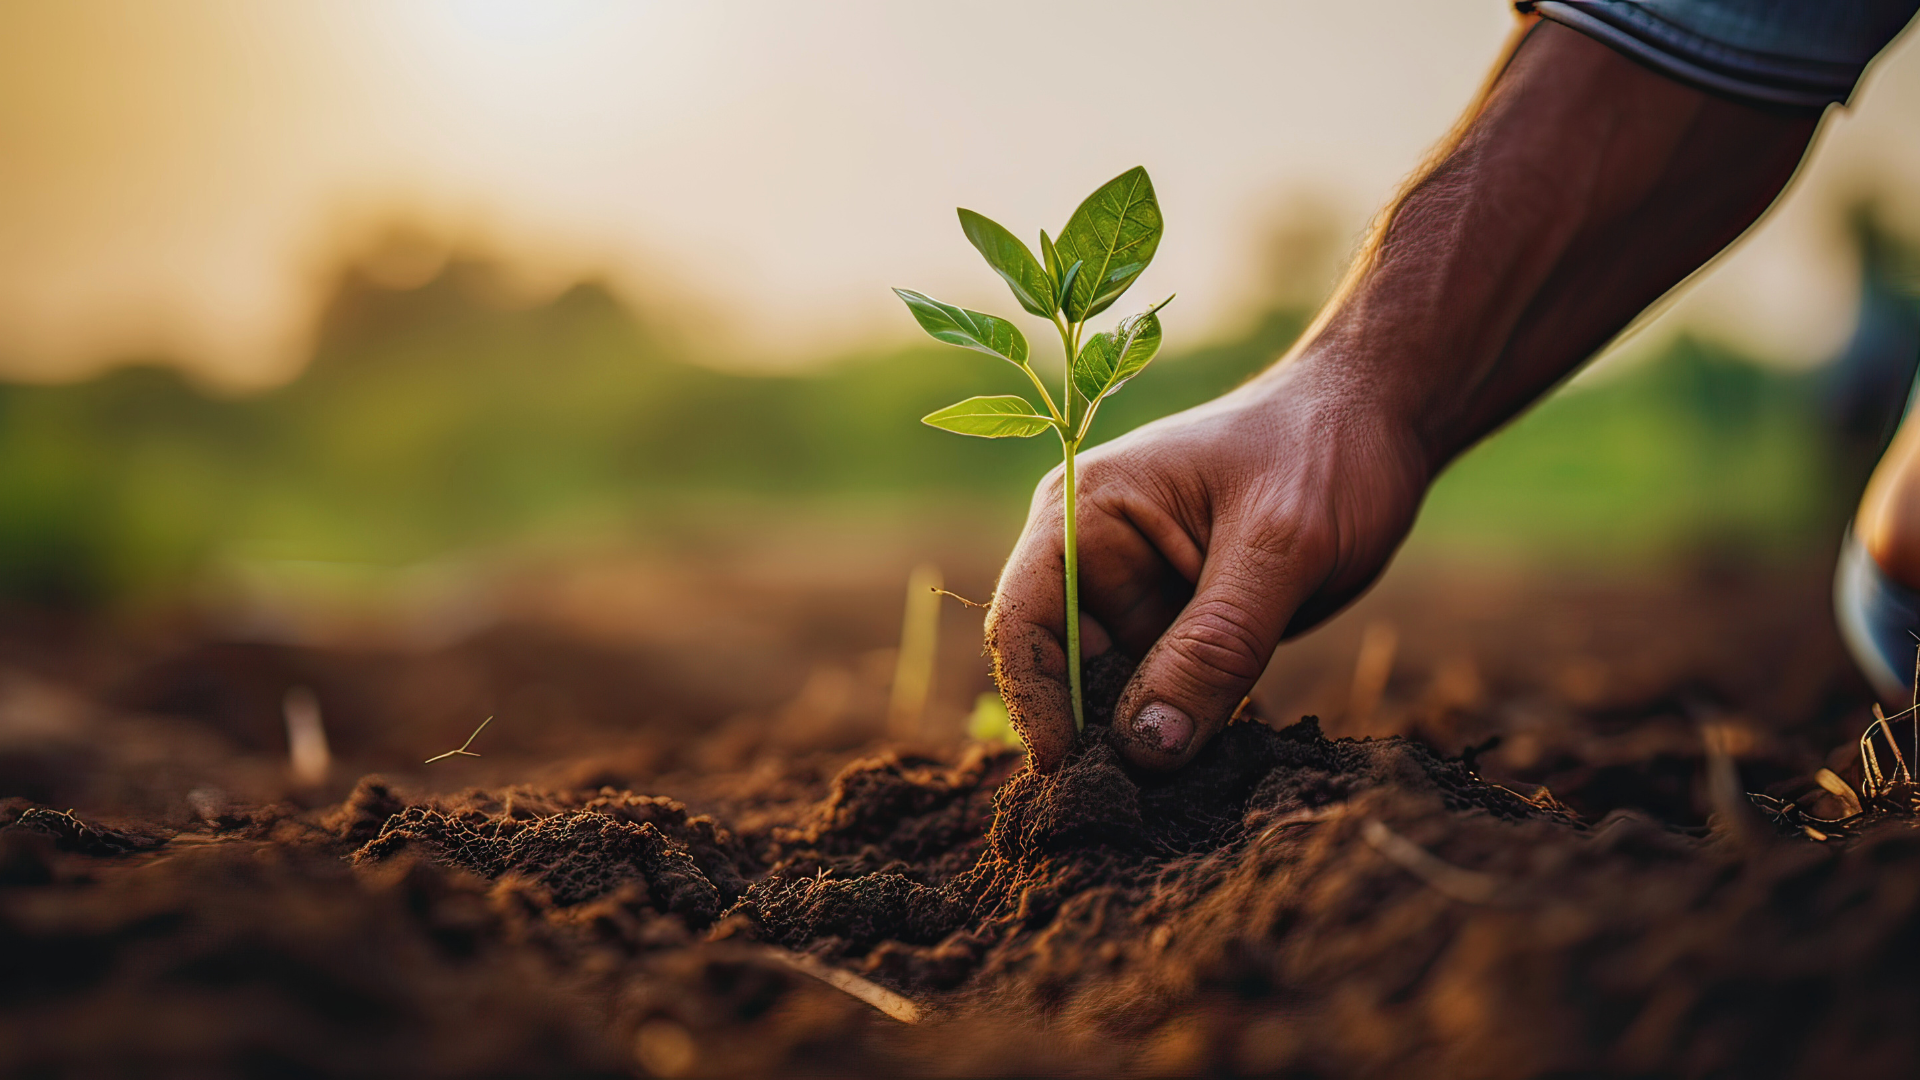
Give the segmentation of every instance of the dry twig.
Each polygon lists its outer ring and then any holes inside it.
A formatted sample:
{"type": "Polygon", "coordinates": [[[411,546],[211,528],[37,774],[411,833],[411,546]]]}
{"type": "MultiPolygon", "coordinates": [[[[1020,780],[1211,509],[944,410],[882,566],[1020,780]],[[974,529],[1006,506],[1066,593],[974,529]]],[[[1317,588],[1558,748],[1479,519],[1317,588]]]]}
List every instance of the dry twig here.
{"type": "Polygon", "coordinates": [[[1750,792],[1747,798],[1783,829],[1796,830],[1811,838],[1822,841],[1856,835],[1860,828],[1892,817],[1910,820],[1920,816],[1920,780],[1915,771],[1920,764],[1920,650],[1916,655],[1916,688],[1914,705],[1889,717],[1876,702],[1871,708],[1873,720],[1857,742],[1862,774],[1858,791],[1831,770],[1823,768],[1814,773],[1814,782],[1839,802],[1846,814],[1835,819],[1818,818],[1792,801],[1750,792]],[[1913,727],[1909,752],[1902,752],[1893,727],[1903,719],[1913,727]]]}
{"type": "Polygon", "coordinates": [[[1362,837],[1384,856],[1443,895],[1465,903],[1486,904],[1494,902],[1502,892],[1500,879],[1492,875],[1459,867],[1439,858],[1418,844],[1395,832],[1377,819],[1369,819],[1362,827],[1362,837]]]}
{"type": "Polygon", "coordinates": [[[960,602],[967,607],[977,609],[986,609],[990,604],[974,601],[944,588],[935,587],[930,590],[935,594],[952,598],[960,602]]]}
{"type": "Polygon", "coordinates": [[[893,991],[855,974],[822,962],[812,956],[783,949],[769,947],[768,954],[785,965],[846,993],[898,1021],[908,1024],[917,1024],[925,1017],[925,1011],[921,1005],[893,991]]]}
{"type": "Polygon", "coordinates": [[[482,756],[467,749],[473,741],[492,720],[494,716],[489,716],[478,726],[461,747],[426,759],[425,764],[430,764],[453,756],[460,755],[477,757],[482,756]]]}

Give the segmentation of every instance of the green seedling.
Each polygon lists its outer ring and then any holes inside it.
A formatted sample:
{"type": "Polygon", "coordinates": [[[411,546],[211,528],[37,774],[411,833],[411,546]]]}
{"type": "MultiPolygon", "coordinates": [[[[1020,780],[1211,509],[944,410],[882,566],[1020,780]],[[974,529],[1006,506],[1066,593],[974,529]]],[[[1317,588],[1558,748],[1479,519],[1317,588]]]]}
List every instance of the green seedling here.
{"type": "Polygon", "coordinates": [[[1145,168],[1135,167],[1108,182],[1079,205],[1056,240],[1040,232],[1040,258],[1006,228],[964,207],[957,212],[966,237],[1007,284],[1023,310],[1053,323],[1063,347],[1062,393],[1057,401],[1031,363],[1027,341],[1018,328],[1005,319],[949,305],[912,290],[894,289],[923,328],[936,339],[1007,361],[1025,374],[1039,395],[1042,408],[1017,395],[976,396],[931,413],[922,422],[945,430],[981,438],[1032,437],[1052,430],[1059,438],[1063,455],[1063,532],[1067,659],[1075,730],[1085,727],[1080,662],[1076,506],[1076,458],[1101,403],[1154,359],[1163,338],[1157,313],[1172,297],[1082,341],[1088,320],[1109,308],[1146,269],[1159,244],[1164,222],[1145,168]]]}

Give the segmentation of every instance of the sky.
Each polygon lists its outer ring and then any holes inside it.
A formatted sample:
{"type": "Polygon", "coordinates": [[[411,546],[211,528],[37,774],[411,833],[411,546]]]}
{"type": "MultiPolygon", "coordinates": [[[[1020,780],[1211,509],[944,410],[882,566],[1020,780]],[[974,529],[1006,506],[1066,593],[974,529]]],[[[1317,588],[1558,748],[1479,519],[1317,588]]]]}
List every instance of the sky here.
{"type": "MultiPolygon", "coordinates": [[[[886,288],[899,284],[990,311],[1014,306],[961,237],[952,208],[971,206],[1026,236],[1057,228],[1087,191],[1136,163],[1153,174],[1168,225],[1159,257],[1137,289],[1182,297],[1168,324],[1172,344],[1229,334],[1267,298],[1274,235],[1321,236],[1343,251],[1466,105],[1514,23],[1500,0],[1380,0],[1366,5],[1317,2],[953,2],[717,0],[169,0],[0,0],[0,378],[72,379],[129,357],[170,356],[216,385],[269,385],[298,371],[331,273],[397,222],[428,240],[425,258],[386,265],[398,281],[431,273],[440,244],[498,253],[531,299],[585,276],[604,278],[642,308],[672,317],[716,359],[782,366],[915,333],[886,288]]],[[[1873,69],[1849,113],[1830,116],[1814,159],[1759,232],[1692,286],[1646,337],[1694,326],[1783,364],[1826,356],[1848,329],[1854,286],[1835,211],[1854,192],[1884,190],[1902,227],[1920,236],[1920,50],[1910,33],[1873,69]]]]}

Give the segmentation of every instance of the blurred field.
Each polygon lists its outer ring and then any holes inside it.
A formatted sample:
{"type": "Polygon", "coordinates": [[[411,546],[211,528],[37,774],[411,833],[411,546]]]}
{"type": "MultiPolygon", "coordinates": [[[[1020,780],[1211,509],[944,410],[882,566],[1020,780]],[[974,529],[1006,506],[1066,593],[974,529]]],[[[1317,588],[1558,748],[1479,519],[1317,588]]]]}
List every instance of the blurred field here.
{"type": "MultiPolygon", "coordinates": [[[[238,398],[209,393],[157,358],[71,385],[0,385],[0,596],[22,601],[141,607],[275,588],[313,595],[391,592],[425,576],[454,587],[461,571],[489,560],[648,546],[730,527],[776,532],[781,521],[908,526],[919,517],[969,523],[990,558],[1006,548],[1052,448],[1041,440],[1015,445],[943,438],[916,417],[959,396],[1006,389],[1003,370],[945,346],[853,355],[791,376],[733,374],[692,363],[671,313],[637,313],[589,281],[531,307],[502,303],[501,266],[455,258],[437,278],[415,288],[391,289],[352,265],[340,272],[311,364],[286,386],[238,398]]],[[[1825,373],[1783,373],[1685,336],[1661,353],[1563,392],[1460,460],[1436,486],[1412,543],[1413,551],[1471,560],[1517,558],[1618,569],[1707,549],[1762,557],[1792,556],[1830,541],[1858,482],[1859,455],[1834,441],[1825,373]]],[[[1215,396],[1279,356],[1305,323],[1306,310],[1276,309],[1231,341],[1180,346],[1100,416],[1099,437],[1215,396]]]]}
{"type": "MultiPolygon", "coordinates": [[[[933,564],[956,593],[985,600],[1039,475],[1054,462],[1050,445],[953,439],[916,421],[941,403],[1007,387],[1002,366],[945,345],[851,354],[789,376],[729,372],[692,361],[683,312],[636,310],[590,281],[533,304],[511,301],[512,265],[455,256],[431,279],[396,287],[379,253],[338,270],[311,363],[285,386],[241,397],[206,391],[161,357],[73,384],[0,386],[0,674],[86,701],[235,732],[250,754],[282,753],[282,696],[307,685],[325,702],[344,770],[395,770],[497,713],[490,739],[531,761],[578,755],[581,724],[596,751],[631,755],[641,769],[728,773],[791,745],[850,748],[881,736],[897,663],[903,588],[913,567],[933,564]],[[683,761],[672,746],[694,732],[704,749],[683,761]]],[[[1670,626],[1684,596],[1712,596],[1709,622],[1754,603],[1771,613],[1770,642],[1832,637],[1819,581],[1890,417],[1903,370],[1861,373],[1858,352],[1881,355],[1870,312],[1857,345],[1840,365],[1786,373],[1691,336],[1579,380],[1467,454],[1439,479],[1412,538],[1375,596],[1282,653],[1256,696],[1278,717],[1318,712],[1341,734],[1406,729],[1394,711],[1512,696],[1483,678],[1531,635],[1558,634],[1576,651],[1618,610],[1635,629],[1592,652],[1600,664],[1631,666],[1632,634],[1670,626]],[[1468,663],[1453,643],[1482,630],[1491,636],[1468,663]],[[1371,692],[1355,691],[1367,664],[1384,665],[1371,692]]],[[[1227,341],[1181,342],[1101,414],[1098,438],[1218,395],[1284,353],[1310,314],[1291,305],[1272,310],[1227,341]]],[[[957,739],[988,680],[978,613],[949,602],[940,611],[930,700],[911,733],[935,741],[957,739]]],[[[1834,720],[1814,690],[1773,687],[1784,696],[1775,724],[1834,720]]],[[[1414,728],[1450,751],[1519,718],[1414,728]]],[[[1706,632],[1659,632],[1665,671],[1687,667],[1706,632]]],[[[1881,291],[1896,343],[1917,322],[1909,293],[1881,291]]],[[[1514,774],[1559,781],[1552,759],[1512,750],[1514,774]]],[[[191,766],[149,810],[181,813],[191,766]]],[[[1869,283],[1883,282],[1871,260],[1906,247],[1887,241],[1865,251],[1869,283]]],[[[75,754],[99,736],[81,723],[62,736],[75,754]]],[[[1682,818],[1696,811],[1685,791],[1660,794],[1682,818]]],[[[1579,701],[1592,672],[1551,693],[1579,701]]],[[[31,762],[7,772],[19,785],[45,771],[31,762]]],[[[1750,698],[1756,688],[1727,685],[1716,698],[1750,698]]]]}

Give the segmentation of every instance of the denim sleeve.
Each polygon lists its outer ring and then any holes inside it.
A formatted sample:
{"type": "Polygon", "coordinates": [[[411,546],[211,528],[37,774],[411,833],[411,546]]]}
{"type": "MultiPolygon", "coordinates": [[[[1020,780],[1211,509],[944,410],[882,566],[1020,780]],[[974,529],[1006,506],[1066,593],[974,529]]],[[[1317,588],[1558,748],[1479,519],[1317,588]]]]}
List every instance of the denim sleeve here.
{"type": "Polygon", "coordinates": [[[1902,30],[1920,7],[1920,0],[1523,0],[1515,6],[1580,31],[1664,73],[1703,89],[1754,103],[1812,110],[1847,100],[1868,63],[1902,30]]]}

